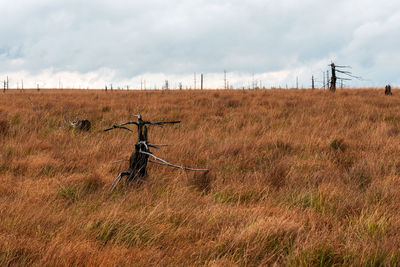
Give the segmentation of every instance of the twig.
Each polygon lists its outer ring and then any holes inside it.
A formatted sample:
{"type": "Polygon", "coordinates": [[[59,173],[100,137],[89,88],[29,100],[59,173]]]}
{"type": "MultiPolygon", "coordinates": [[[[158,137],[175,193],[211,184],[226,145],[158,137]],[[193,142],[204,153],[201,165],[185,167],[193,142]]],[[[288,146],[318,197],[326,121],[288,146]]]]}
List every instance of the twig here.
{"type": "Polygon", "coordinates": [[[102,131],[109,131],[115,129],[123,129],[127,130],[131,132],[135,132],[130,129],[129,128],[117,125],[112,126],[114,127],[108,128],[102,131]]]}
{"type": "Polygon", "coordinates": [[[110,188],[110,191],[113,191],[118,184],[124,175],[125,176],[126,176],[130,174],[129,172],[121,172],[116,178],[110,188]]]}
{"type": "Polygon", "coordinates": [[[168,145],[153,144],[147,144],[148,146],[154,148],[159,149],[157,148],[163,147],[170,146],[168,145]]]}
{"type": "Polygon", "coordinates": [[[165,124],[174,124],[182,122],[180,121],[174,121],[160,122],[144,121],[143,120],[143,124],[147,124],[161,126],[165,124]]]}
{"type": "Polygon", "coordinates": [[[29,96],[25,95],[25,96],[29,101],[32,107],[32,108],[38,119],[40,119],[40,113],[39,115],[38,110],[39,112],[41,111],[41,107],[42,106],[38,105],[39,108],[36,107],[33,102],[29,96]]]}
{"type": "Polygon", "coordinates": [[[112,163],[116,163],[125,161],[129,161],[129,158],[125,158],[127,159],[123,159],[112,162],[112,163]]]}
{"type": "Polygon", "coordinates": [[[32,106],[34,112],[36,112],[36,108],[33,102],[29,96],[26,96],[32,106]]]}
{"type": "Polygon", "coordinates": [[[156,156],[151,153],[146,152],[142,151],[139,152],[148,155],[161,162],[158,162],[150,160],[148,161],[150,162],[173,167],[178,168],[184,170],[199,171],[203,171],[205,172],[210,170],[206,169],[197,169],[185,167],[177,165],[172,164],[156,156]]]}

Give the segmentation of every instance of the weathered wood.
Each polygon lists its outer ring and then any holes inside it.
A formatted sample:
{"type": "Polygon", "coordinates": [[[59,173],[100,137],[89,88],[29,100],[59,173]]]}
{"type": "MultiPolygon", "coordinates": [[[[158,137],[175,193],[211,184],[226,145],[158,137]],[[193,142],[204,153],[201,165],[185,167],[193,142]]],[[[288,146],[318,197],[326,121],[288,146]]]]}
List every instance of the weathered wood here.
{"type": "Polygon", "coordinates": [[[143,133],[141,133],[139,141],[135,146],[135,150],[130,157],[129,162],[129,167],[128,172],[130,173],[126,180],[127,187],[131,182],[141,182],[145,180],[147,173],[147,169],[146,171],[148,160],[148,155],[141,153],[141,151],[149,152],[149,149],[147,145],[147,128],[148,127],[144,126],[143,133]]]}
{"type": "Polygon", "coordinates": [[[136,125],[138,129],[138,140],[135,146],[135,150],[131,155],[129,159],[129,167],[127,172],[123,172],[119,174],[113,183],[111,187],[111,191],[115,188],[122,178],[126,176],[127,177],[125,182],[127,187],[133,183],[139,183],[143,182],[146,178],[147,172],[147,163],[150,162],[182,169],[184,170],[201,171],[209,171],[205,169],[198,169],[188,168],[168,163],[164,160],[157,157],[152,154],[149,149],[150,147],[154,148],[158,148],[167,145],[157,145],[148,143],[148,129],[147,125],[151,125],[160,126],[167,124],[171,124],[180,123],[180,121],[155,122],[149,121],[144,121],[139,113],[138,115],[134,115],[137,117],[137,122],[132,121],[120,124],[104,130],[105,131],[109,131],[115,129],[122,129],[127,130],[133,132],[132,130],[126,127],[126,125],[136,125]],[[149,156],[151,156],[158,161],[153,161],[149,160],[149,156]]]}
{"type": "Polygon", "coordinates": [[[391,88],[391,86],[390,85],[386,85],[385,88],[385,95],[392,95],[391,88]]]}
{"type": "Polygon", "coordinates": [[[331,92],[335,92],[336,90],[336,83],[337,79],[336,74],[336,67],[334,63],[331,63],[331,70],[332,74],[331,77],[330,90],[331,92]]]}

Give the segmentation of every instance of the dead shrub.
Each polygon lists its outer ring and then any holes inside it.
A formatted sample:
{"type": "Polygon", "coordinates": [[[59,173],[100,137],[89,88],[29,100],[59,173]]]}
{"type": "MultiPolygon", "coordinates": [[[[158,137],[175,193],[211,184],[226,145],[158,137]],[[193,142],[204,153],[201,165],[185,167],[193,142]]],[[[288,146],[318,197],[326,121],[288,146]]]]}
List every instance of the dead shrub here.
{"type": "Polygon", "coordinates": [[[387,136],[390,137],[394,137],[398,135],[400,131],[399,130],[397,127],[392,127],[388,129],[387,132],[387,136]]]}
{"type": "Polygon", "coordinates": [[[240,106],[240,102],[237,100],[229,100],[228,102],[227,100],[226,107],[228,107],[235,108],[240,106]]]}
{"type": "Polygon", "coordinates": [[[106,113],[104,112],[108,112],[112,109],[108,106],[104,106],[103,108],[102,106],[101,112],[106,113]]]}
{"type": "Polygon", "coordinates": [[[332,140],[331,140],[329,144],[329,147],[334,150],[337,151],[345,152],[344,151],[346,150],[347,146],[344,141],[344,139],[340,139],[336,138],[332,140]]]}
{"type": "Polygon", "coordinates": [[[276,149],[283,152],[288,153],[292,152],[293,148],[293,146],[289,143],[279,140],[278,140],[273,143],[272,148],[276,149]]]}
{"type": "Polygon", "coordinates": [[[80,185],[80,190],[82,194],[88,194],[96,192],[99,188],[101,188],[104,184],[96,173],[88,176],[83,179],[80,185]]]}
{"type": "Polygon", "coordinates": [[[8,121],[6,120],[0,120],[0,134],[1,136],[5,136],[7,135],[9,131],[9,126],[10,128],[8,121]]]}
{"type": "Polygon", "coordinates": [[[355,162],[358,156],[353,153],[347,153],[349,152],[344,153],[340,152],[335,152],[337,153],[332,153],[332,162],[339,168],[343,170],[348,171],[351,169],[355,162]]]}
{"type": "Polygon", "coordinates": [[[287,181],[287,177],[289,170],[288,165],[282,160],[278,161],[278,160],[272,162],[269,169],[268,168],[267,180],[268,184],[275,188],[279,189],[280,188],[286,185],[287,181]]]}
{"type": "Polygon", "coordinates": [[[213,180],[215,180],[214,176],[209,172],[211,171],[208,171],[204,172],[196,172],[192,175],[188,177],[188,185],[203,193],[208,193],[211,189],[211,185],[213,180]]]}

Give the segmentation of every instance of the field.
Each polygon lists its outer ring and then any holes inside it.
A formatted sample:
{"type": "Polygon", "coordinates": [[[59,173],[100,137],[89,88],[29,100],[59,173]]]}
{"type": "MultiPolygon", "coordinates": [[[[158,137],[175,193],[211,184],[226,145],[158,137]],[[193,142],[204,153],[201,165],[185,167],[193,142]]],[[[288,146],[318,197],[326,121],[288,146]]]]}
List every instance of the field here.
{"type": "Polygon", "coordinates": [[[295,266],[351,265],[360,266],[400,265],[400,93],[394,90],[394,96],[388,97],[380,90],[339,90],[334,94],[320,90],[190,91],[132,91],[58,90],[24,91],[11,90],[0,96],[0,265],[35,266],[240,266],[272,265],[295,266]],[[149,136],[150,142],[171,145],[152,152],[170,162],[188,167],[207,168],[212,170],[206,175],[149,163],[147,181],[142,185],[126,189],[123,182],[110,194],[109,187],[118,173],[127,169],[128,162],[114,162],[129,157],[136,141],[136,134],[120,130],[105,132],[101,131],[115,124],[136,119],[132,116],[140,112],[146,120],[182,120],[180,124],[161,127],[151,126],[149,136]],[[64,116],[89,119],[93,126],[90,132],[80,132],[66,124],[64,116]]]}

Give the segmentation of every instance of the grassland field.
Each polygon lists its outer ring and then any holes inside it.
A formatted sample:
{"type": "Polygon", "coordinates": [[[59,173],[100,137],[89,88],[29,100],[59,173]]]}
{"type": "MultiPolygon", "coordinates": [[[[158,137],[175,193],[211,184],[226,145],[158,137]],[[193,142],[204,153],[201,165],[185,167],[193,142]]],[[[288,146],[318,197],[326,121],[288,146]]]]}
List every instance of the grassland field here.
{"type": "Polygon", "coordinates": [[[324,266],[333,265],[356,266],[400,266],[400,92],[394,89],[393,96],[385,96],[382,90],[346,89],[331,93],[320,90],[248,90],[150,91],[44,90],[11,90],[0,94],[0,266],[271,266],[324,266]],[[150,142],[171,145],[152,152],[170,162],[183,166],[211,169],[208,174],[190,172],[149,163],[147,181],[139,187],[126,188],[122,182],[112,193],[108,189],[118,173],[127,169],[128,162],[114,162],[129,157],[134,148],[136,134],[118,130],[103,132],[104,128],[133,119],[139,111],[146,120],[182,120],[180,124],[161,127],[150,126],[149,137],[150,142]],[[93,123],[90,132],[81,132],[71,128],[64,120],[64,114],[77,119],[87,118],[93,123]]]}

